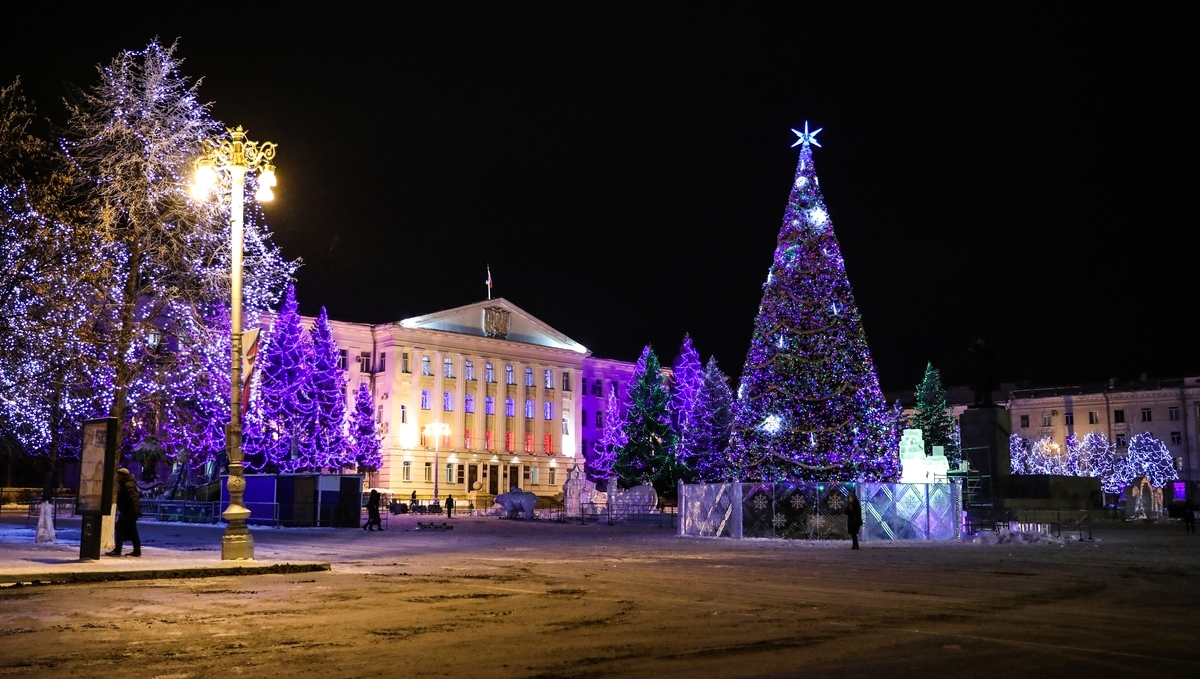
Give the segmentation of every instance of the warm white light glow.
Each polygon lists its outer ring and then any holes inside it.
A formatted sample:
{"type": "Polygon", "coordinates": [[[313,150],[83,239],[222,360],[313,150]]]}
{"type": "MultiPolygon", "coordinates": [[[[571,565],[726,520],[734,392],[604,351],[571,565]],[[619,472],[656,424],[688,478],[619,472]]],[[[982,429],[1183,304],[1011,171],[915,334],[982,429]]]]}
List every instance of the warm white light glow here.
{"type": "Polygon", "coordinates": [[[273,165],[267,165],[265,169],[259,174],[259,185],[267,187],[275,187],[277,183],[273,165]]]}
{"type": "Polygon", "coordinates": [[[272,190],[267,186],[263,185],[258,188],[255,194],[255,198],[260,202],[270,202],[274,197],[272,190]]]}

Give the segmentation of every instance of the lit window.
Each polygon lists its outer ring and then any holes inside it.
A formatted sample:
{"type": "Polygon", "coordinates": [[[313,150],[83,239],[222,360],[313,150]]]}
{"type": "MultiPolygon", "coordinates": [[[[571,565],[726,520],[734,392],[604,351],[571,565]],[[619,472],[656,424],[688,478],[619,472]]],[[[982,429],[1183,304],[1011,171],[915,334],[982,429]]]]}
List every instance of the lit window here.
{"type": "MultiPolygon", "coordinates": [[[[494,435],[492,431],[488,430],[485,433],[485,449],[490,450],[494,450],[494,435]]],[[[484,467],[486,473],[487,466],[484,467]]]]}
{"type": "Polygon", "coordinates": [[[1073,418],[1073,412],[1065,412],[1064,415],[1064,425],[1069,426],[1073,426],[1074,423],[1073,418]]]}
{"type": "Polygon", "coordinates": [[[485,399],[485,415],[495,415],[494,399],[492,396],[486,396],[485,399]]]}
{"type": "Polygon", "coordinates": [[[510,398],[506,398],[506,407],[505,409],[506,417],[515,417],[515,404],[514,399],[510,398]]]}
{"type": "Polygon", "coordinates": [[[524,452],[529,453],[533,452],[533,433],[526,433],[524,439],[524,452]]]}
{"type": "Polygon", "coordinates": [[[526,419],[531,419],[534,417],[534,413],[535,407],[534,400],[530,399],[526,399],[525,404],[524,414],[526,419]]]}
{"type": "Polygon", "coordinates": [[[443,358],[443,378],[453,378],[455,377],[454,373],[453,360],[452,358],[443,358]]]}
{"type": "Polygon", "coordinates": [[[525,370],[525,386],[530,387],[534,386],[534,376],[532,367],[526,367],[525,370]]]}
{"type": "Polygon", "coordinates": [[[338,368],[343,371],[347,370],[348,362],[348,350],[344,349],[339,349],[338,368]]]}
{"type": "Polygon", "coordinates": [[[1170,432],[1170,440],[1172,445],[1180,445],[1182,442],[1182,432],[1170,432]]]}
{"type": "Polygon", "coordinates": [[[543,405],[543,410],[544,420],[548,421],[552,419],[553,407],[552,402],[546,401],[543,405]]]}
{"type": "Polygon", "coordinates": [[[1043,413],[1042,418],[1042,426],[1047,427],[1052,425],[1052,415],[1049,413],[1043,413]]]}
{"type": "Polygon", "coordinates": [[[411,462],[407,461],[404,461],[402,467],[402,480],[405,482],[411,482],[411,476],[412,478],[411,469],[411,462]]]}
{"type": "Polygon", "coordinates": [[[511,385],[515,384],[514,370],[512,365],[506,365],[506,384],[511,385]]]}
{"type": "Polygon", "coordinates": [[[1152,422],[1152,413],[1151,408],[1141,408],[1141,422],[1152,422]]]}
{"type": "Polygon", "coordinates": [[[469,449],[472,445],[472,433],[469,429],[464,431],[464,447],[469,449]]]}
{"type": "Polygon", "coordinates": [[[421,410],[430,410],[430,396],[428,390],[421,390],[421,410]]]}
{"type": "Polygon", "coordinates": [[[492,363],[485,363],[485,381],[489,383],[495,383],[494,372],[494,367],[492,363]]]}
{"type": "Polygon", "coordinates": [[[401,424],[407,424],[407,406],[402,404],[400,407],[400,418],[401,424]]]}
{"type": "Polygon", "coordinates": [[[531,470],[531,485],[539,485],[539,468],[535,465],[531,470]]]}
{"type": "Polygon", "coordinates": [[[544,372],[544,387],[547,389],[553,389],[553,374],[551,369],[545,369],[544,372]]]}
{"type": "Polygon", "coordinates": [[[1090,425],[1095,425],[1100,423],[1100,415],[1098,411],[1089,411],[1089,415],[1088,420],[1090,425]]]}
{"type": "Polygon", "coordinates": [[[1023,428],[1029,428],[1029,415],[1020,415],[1020,426],[1023,428]]]}
{"type": "Polygon", "coordinates": [[[455,478],[454,469],[454,463],[447,463],[445,467],[445,482],[450,484],[454,483],[455,478]]]}
{"type": "Polygon", "coordinates": [[[470,394],[466,394],[464,398],[464,411],[467,413],[474,413],[474,396],[470,394]]]}
{"type": "Polygon", "coordinates": [[[562,420],[562,435],[569,435],[570,433],[569,423],[568,419],[564,416],[562,420]]]}
{"type": "Polygon", "coordinates": [[[464,362],[464,370],[465,374],[464,376],[466,380],[471,381],[475,381],[474,368],[473,361],[468,360],[464,362]]]}
{"type": "Polygon", "coordinates": [[[571,391],[571,382],[570,373],[564,370],[562,381],[562,389],[567,392],[571,391]]]}
{"type": "Polygon", "coordinates": [[[432,482],[433,478],[432,477],[433,473],[432,462],[424,462],[424,480],[427,482],[432,482]]]}
{"type": "Polygon", "coordinates": [[[553,486],[556,485],[556,475],[557,469],[552,467],[548,471],[548,479],[549,485],[553,486]]]}
{"type": "Polygon", "coordinates": [[[430,357],[424,354],[421,358],[422,367],[421,370],[421,374],[424,376],[432,376],[430,357]]]}
{"type": "Polygon", "coordinates": [[[1168,408],[1168,421],[1180,421],[1180,408],[1177,406],[1172,406],[1168,408]]]}
{"type": "Polygon", "coordinates": [[[402,373],[410,373],[409,358],[408,352],[402,352],[402,373]]]}
{"type": "Polygon", "coordinates": [[[449,412],[453,410],[453,392],[446,391],[444,392],[443,405],[443,410],[449,412]]]}
{"type": "Polygon", "coordinates": [[[548,434],[543,434],[543,453],[548,454],[552,454],[553,450],[552,435],[548,434]]]}
{"type": "Polygon", "coordinates": [[[515,436],[513,431],[508,431],[505,435],[505,450],[511,453],[514,449],[514,440],[515,436]]]}

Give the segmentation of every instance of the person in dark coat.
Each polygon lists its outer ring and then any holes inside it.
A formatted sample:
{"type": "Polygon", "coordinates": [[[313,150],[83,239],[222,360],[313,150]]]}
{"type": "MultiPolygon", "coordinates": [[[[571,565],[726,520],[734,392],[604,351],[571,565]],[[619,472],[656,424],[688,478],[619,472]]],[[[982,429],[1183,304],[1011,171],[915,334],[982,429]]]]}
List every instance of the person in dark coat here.
{"type": "Polygon", "coordinates": [[[1183,507],[1183,519],[1187,535],[1188,534],[1195,534],[1195,506],[1192,499],[1190,496],[1185,500],[1183,507]]]}
{"type": "Polygon", "coordinates": [[[452,495],[448,495],[445,502],[447,514],[447,518],[452,518],[455,502],[452,495]]]}
{"type": "Polygon", "coordinates": [[[113,556],[121,556],[124,543],[127,539],[132,542],[133,550],[128,556],[141,557],[141,545],[136,523],[141,514],[140,495],[134,476],[124,467],[118,469],[117,476],[117,502],[118,516],[115,527],[116,547],[106,555],[113,556]]]}
{"type": "Polygon", "coordinates": [[[411,495],[410,510],[415,513],[417,505],[417,494],[416,490],[413,490],[411,495]]]}
{"type": "Polygon", "coordinates": [[[377,490],[372,489],[367,502],[368,518],[367,523],[363,526],[364,530],[370,531],[377,528],[382,531],[381,519],[379,506],[381,497],[377,490]]]}
{"type": "Polygon", "coordinates": [[[852,549],[856,550],[860,549],[858,542],[858,533],[863,525],[862,510],[859,500],[855,492],[850,492],[845,512],[847,519],[847,527],[852,539],[852,549]]]}

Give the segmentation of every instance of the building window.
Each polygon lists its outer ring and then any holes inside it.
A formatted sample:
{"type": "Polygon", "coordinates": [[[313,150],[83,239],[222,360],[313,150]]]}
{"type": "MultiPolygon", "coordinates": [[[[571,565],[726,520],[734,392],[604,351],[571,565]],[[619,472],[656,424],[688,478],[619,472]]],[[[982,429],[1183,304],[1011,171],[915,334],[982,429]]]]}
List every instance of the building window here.
{"type": "Polygon", "coordinates": [[[602,380],[596,379],[593,383],[591,387],[591,395],[599,397],[603,395],[602,392],[602,380]]]}
{"type": "Polygon", "coordinates": [[[1178,445],[1182,444],[1182,433],[1175,431],[1170,433],[1170,440],[1172,445],[1178,445]]]}
{"type": "Polygon", "coordinates": [[[1125,422],[1124,412],[1121,408],[1113,411],[1113,422],[1119,424],[1125,422]]]}
{"type": "Polygon", "coordinates": [[[551,434],[543,434],[543,453],[548,454],[553,454],[553,449],[552,442],[553,440],[551,434]]]}
{"type": "Polygon", "coordinates": [[[1064,412],[1064,424],[1067,426],[1074,426],[1073,412],[1064,412]]]}
{"type": "Polygon", "coordinates": [[[553,486],[556,485],[556,474],[557,468],[551,467],[548,471],[548,479],[549,485],[553,486]]]}
{"type": "Polygon", "coordinates": [[[464,431],[464,448],[468,448],[468,449],[472,447],[472,433],[469,429],[464,431]]]}
{"type": "Polygon", "coordinates": [[[460,463],[457,467],[457,482],[459,485],[463,485],[465,481],[465,465],[460,463]]]}
{"type": "Polygon", "coordinates": [[[432,376],[430,356],[424,354],[421,358],[421,374],[424,376],[432,376]]]}
{"type": "Polygon", "coordinates": [[[551,369],[545,369],[544,372],[544,387],[547,389],[553,389],[553,374],[551,369]]]}
{"type": "Polygon", "coordinates": [[[595,416],[595,427],[599,429],[603,428],[603,415],[604,415],[603,411],[596,411],[595,416]]]}
{"type": "Polygon", "coordinates": [[[443,378],[453,378],[456,376],[454,374],[453,359],[448,357],[443,359],[443,378]]]}
{"type": "Polygon", "coordinates": [[[525,386],[530,387],[534,387],[534,375],[532,366],[525,368],[525,386]]]}
{"type": "Polygon", "coordinates": [[[1151,408],[1141,408],[1141,422],[1152,422],[1152,415],[1151,408]]]}
{"type": "Polygon", "coordinates": [[[445,482],[448,484],[453,484],[455,480],[455,471],[453,463],[447,463],[445,467],[445,482]]]}
{"type": "Polygon", "coordinates": [[[1168,410],[1168,421],[1180,421],[1180,408],[1177,406],[1171,406],[1168,410]]]}
{"type": "Polygon", "coordinates": [[[490,450],[495,450],[494,437],[494,433],[488,429],[485,433],[485,449],[490,450]]]}
{"type": "Polygon", "coordinates": [[[514,369],[512,365],[505,365],[506,373],[506,384],[510,385],[514,385],[515,383],[514,369]]]}
{"type": "Polygon", "coordinates": [[[531,467],[528,465],[523,465],[523,478],[527,483],[531,477],[531,467]]]}
{"type": "Polygon", "coordinates": [[[427,435],[423,429],[419,436],[419,446],[428,448],[427,435]]]}
{"type": "Polygon", "coordinates": [[[339,349],[338,368],[343,371],[347,370],[348,362],[348,350],[344,349],[339,349]]]}
{"type": "Polygon", "coordinates": [[[539,485],[539,468],[535,465],[531,470],[531,485],[539,485]]]}
{"type": "Polygon", "coordinates": [[[1100,417],[1098,411],[1089,411],[1088,416],[1088,422],[1092,425],[1096,425],[1100,423],[1100,417]]]}
{"type": "Polygon", "coordinates": [[[401,424],[407,424],[407,406],[403,404],[400,407],[400,420],[401,424]]]}
{"type": "Polygon", "coordinates": [[[513,398],[507,398],[506,401],[506,410],[505,408],[506,417],[515,417],[515,402],[513,398]]]}
{"type": "Polygon", "coordinates": [[[377,410],[376,423],[382,423],[383,406],[378,406],[377,410]]]}
{"type": "Polygon", "coordinates": [[[378,362],[376,368],[377,372],[385,372],[386,366],[386,352],[382,351],[379,353],[378,362]]]}
{"type": "Polygon", "coordinates": [[[526,399],[525,404],[525,419],[532,419],[534,416],[535,405],[534,404],[534,400],[530,399],[526,399]]]}
{"type": "Polygon", "coordinates": [[[443,410],[450,413],[453,409],[453,393],[449,391],[444,392],[443,405],[443,410]]]}
{"type": "Polygon", "coordinates": [[[409,461],[404,461],[402,465],[402,480],[405,482],[411,482],[412,475],[411,462],[409,461]]]}
{"type": "Polygon", "coordinates": [[[543,410],[544,420],[548,421],[552,420],[553,406],[550,401],[546,401],[543,405],[543,410]]]}
{"type": "Polygon", "coordinates": [[[581,412],[581,417],[583,427],[589,426],[588,412],[585,408],[581,412]]]}
{"type": "Polygon", "coordinates": [[[371,352],[361,352],[358,360],[359,364],[359,372],[369,373],[371,370],[371,352]]]}
{"type": "Polygon", "coordinates": [[[570,435],[569,421],[565,415],[562,419],[562,435],[570,435]]]}
{"type": "Polygon", "coordinates": [[[471,381],[475,380],[474,368],[473,361],[467,360],[464,363],[465,380],[471,381]]]}
{"type": "Polygon", "coordinates": [[[511,431],[507,431],[505,435],[505,450],[509,452],[513,452],[515,443],[514,444],[515,434],[511,431]]]}
{"type": "Polygon", "coordinates": [[[1042,418],[1042,426],[1047,427],[1052,426],[1052,415],[1049,413],[1043,413],[1042,418]]]}
{"type": "Polygon", "coordinates": [[[427,482],[432,482],[433,478],[433,471],[432,462],[424,462],[424,480],[427,482]]]}
{"type": "Polygon", "coordinates": [[[533,452],[533,433],[526,433],[524,439],[524,452],[529,453],[533,452]]]}
{"type": "Polygon", "coordinates": [[[402,352],[402,373],[410,373],[409,356],[408,352],[402,352]]]}
{"type": "Polygon", "coordinates": [[[1029,428],[1029,415],[1025,414],[1020,416],[1020,426],[1023,428],[1029,428]]]}
{"type": "Polygon", "coordinates": [[[581,378],[581,393],[585,395],[587,394],[588,378],[581,378]]]}
{"type": "Polygon", "coordinates": [[[563,371],[562,387],[563,391],[567,392],[571,391],[571,377],[568,371],[563,371]]]}
{"type": "Polygon", "coordinates": [[[421,390],[421,410],[430,410],[430,396],[428,390],[421,390]]]}
{"type": "Polygon", "coordinates": [[[1116,434],[1116,445],[1119,447],[1126,447],[1126,434],[1122,433],[1116,434]]]}
{"type": "Polygon", "coordinates": [[[485,415],[495,415],[494,399],[492,396],[486,396],[485,399],[485,415]]]}
{"type": "Polygon", "coordinates": [[[469,413],[474,413],[474,396],[470,394],[466,394],[464,398],[464,412],[469,413]]]}
{"type": "Polygon", "coordinates": [[[494,371],[494,367],[492,363],[485,363],[485,381],[488,383],[495,383],[494,371]]]}

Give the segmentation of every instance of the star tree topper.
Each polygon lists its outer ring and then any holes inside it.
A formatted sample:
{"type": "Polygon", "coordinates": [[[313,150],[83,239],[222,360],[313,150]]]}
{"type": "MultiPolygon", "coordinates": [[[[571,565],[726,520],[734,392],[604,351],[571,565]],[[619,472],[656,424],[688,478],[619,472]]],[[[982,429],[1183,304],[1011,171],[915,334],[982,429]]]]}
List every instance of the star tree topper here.
{"type": "Polygon", "coordinates": [[[795,147],[802,144],[808,146],[810,143],[821,148],[821,144],[816,139],[816,135],[824,129],[820,128],[810,133],[808,129],[808,123],[806,120],[804,127],[804,131],[801,132],[793,128],[791,131],[799,137],[790,147],[795,147]]]}

